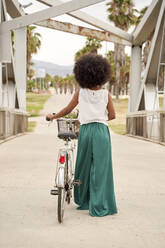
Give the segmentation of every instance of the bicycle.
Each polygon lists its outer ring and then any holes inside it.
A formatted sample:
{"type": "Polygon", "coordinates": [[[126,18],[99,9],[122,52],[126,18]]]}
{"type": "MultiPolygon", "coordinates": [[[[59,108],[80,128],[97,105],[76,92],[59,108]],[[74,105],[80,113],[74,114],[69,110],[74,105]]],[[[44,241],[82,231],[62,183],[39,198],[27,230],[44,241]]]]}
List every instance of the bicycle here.
{"type": "Polygon", "coordinates": [[[58,138],[63,139],[65,142],[64,147],[60,148],[58,154],[56,171],[55,178],[55,183],[54,187],[55,188],[50,191],[51,195],[56,195],[58,196],[58,200],[57,213],[59,223],[63,223],[65,202],[69,203],[70,205],[70,200],[72,196],[72,192],[73,186],[78,186],[82,183],[78,180],[74,181],[74,153],[75,145],[73,145],[71,141],[75,139],[77,139],[77,134],[79,125],[79,121],[76,119],[71,119],[61,118],[57,120],[58,134],[58,138]]]}

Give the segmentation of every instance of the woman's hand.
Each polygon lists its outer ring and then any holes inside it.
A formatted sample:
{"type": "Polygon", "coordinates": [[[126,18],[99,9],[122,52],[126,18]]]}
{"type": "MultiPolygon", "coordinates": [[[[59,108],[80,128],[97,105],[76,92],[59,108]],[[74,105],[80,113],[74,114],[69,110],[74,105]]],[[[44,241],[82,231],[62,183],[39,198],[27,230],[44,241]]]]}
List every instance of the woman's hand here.
{"type": "Polygon", "coordinates": [[[54,115],[50,114],[46,115],[46,120],[48,121],[52,121],[54,119],[54,115]]]}

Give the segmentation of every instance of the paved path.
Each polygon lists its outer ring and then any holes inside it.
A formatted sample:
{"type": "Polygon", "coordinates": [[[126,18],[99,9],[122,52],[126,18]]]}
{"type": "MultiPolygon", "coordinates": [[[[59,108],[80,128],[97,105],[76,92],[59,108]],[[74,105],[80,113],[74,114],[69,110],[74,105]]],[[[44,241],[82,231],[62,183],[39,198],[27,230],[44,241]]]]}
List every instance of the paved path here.
{"type": "MultiPolygon", "coordinates": [[[[61,143],[56,137],[56,127],[53,125],[48,128],[43,116],[38,119],[38,124],[35,133],[22,136],[0,145],[0,248],[7,248],[101,248],[165,248],[165,182],[165,147],[160,145],[123,136],[112,134],[113,159],[113,163],[115,182],[115,187],[118,209],[118,214],[113,216],[108,216],[100,218],[89,216],[88,211],[77,211],[74,202],[67,206],[64,223],[60,225],[57,221],[56,216],[56,197],[50,195],[49,192],[53,184],[56,156],[58,148],[61,143]]],[[[56,111],[67,103],[71,96],[53,96],[46,104],[42,114],[49,112],[56,111]]]]}

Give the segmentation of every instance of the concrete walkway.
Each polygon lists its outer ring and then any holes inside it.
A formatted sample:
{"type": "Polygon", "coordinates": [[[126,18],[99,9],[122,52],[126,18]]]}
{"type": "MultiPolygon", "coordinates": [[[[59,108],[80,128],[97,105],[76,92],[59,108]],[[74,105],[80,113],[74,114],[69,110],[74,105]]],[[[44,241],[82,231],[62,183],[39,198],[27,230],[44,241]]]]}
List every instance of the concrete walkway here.
{"type": "MultiPolygon", "coordinates": [[[[118,214],[101,218],[89,216],[88,211],[77,211],[76,206],[73,202],[66,208],[65,215],[65,219],[63,224],[59,224],[56,217],[57,207],[56,197],[50,195],[49,192],[53,184],[57,152],[62,142],[57,139],[57,132],[55,124],[48,127],[43,116],[38,118],[38,124],[35,132],[9,141],[0,145],[0,248],[7,248],[102,248],[165,248],[165,242],[165,147],[160,145],[140,140],[118,135],[112,134],[113,162],[116,195],[118,208],[118,214]]],[[[57,111],[69,101],[70,96],[61,96],[57,95],[49,99],[42,114],[57,111]]]]}

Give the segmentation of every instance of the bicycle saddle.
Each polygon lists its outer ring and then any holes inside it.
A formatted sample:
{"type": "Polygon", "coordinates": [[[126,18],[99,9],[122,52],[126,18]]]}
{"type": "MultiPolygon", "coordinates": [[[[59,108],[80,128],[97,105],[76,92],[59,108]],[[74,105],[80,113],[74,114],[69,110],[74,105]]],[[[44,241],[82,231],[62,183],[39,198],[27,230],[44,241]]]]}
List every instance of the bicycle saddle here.
{"type": "Polygon", "coordinates": [[[69,139],[67,138],[73,139],[77,139],[77,138],[76,134],[66,132],[64,133],[60,133],[58,134],[58,138],[63,139],[69,139]]]}

